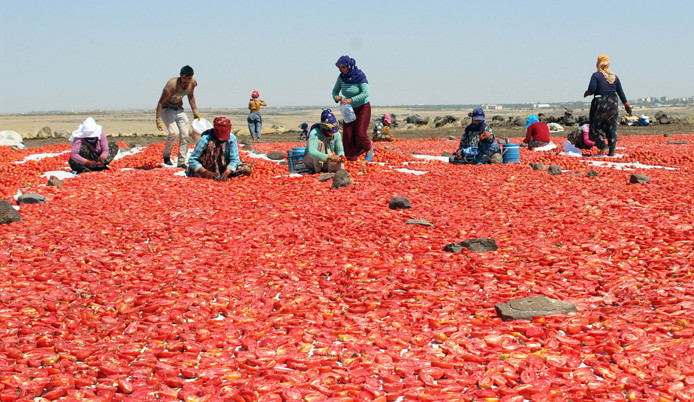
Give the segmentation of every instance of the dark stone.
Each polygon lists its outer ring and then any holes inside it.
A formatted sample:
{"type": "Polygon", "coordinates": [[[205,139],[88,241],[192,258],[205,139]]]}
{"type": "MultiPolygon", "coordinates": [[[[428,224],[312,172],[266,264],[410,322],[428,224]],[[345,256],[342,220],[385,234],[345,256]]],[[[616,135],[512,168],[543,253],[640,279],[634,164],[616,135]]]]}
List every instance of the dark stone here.
{"type": "Polygon", "coordinates": [[[659,111],[655,113],[654,117],[657,121],[658,120],[663,117],[667,117],[667,114],[661,111],[659,111]]]}
{"type": "Polygon", "coordinates": [[[668,137],[668,138],[673,136],[673,134],[667,133],[666,134],[665,132],[664,137],[668,137]]]}
{"type": "Polygon", "coordinates": [[[492,115],[491,121],[499,125],[503,125],[504,124],[506,120],[503,116],[497,115],[493,116],[492,115]]]}
{"type": "Polygon", "coordinates": [[[454,140],[457,139],[453,136],[450,136],[449,135],[448,140],[454,140]]]}
{"type": "Polygon", "coordinates": [[[324,173],[318,176],[317,180],[321,182],[325,182],[334,178],[335,174],[336,173],[324,173]]]}
{"type": "Polygon", "coordinates": [[[5,200],[0,200],[0,224],[6,224],[14,222],[18,222],[21,221],[21,216],[17,210],[11,205],[9,201],[5,200]]]}
{"type": "Polygon", "coordinates": [[[586,175],[586,177],[598,177],[599,175],[599,173],[598,172],[594,170],[590,170],[586,175]]]}
{"type": "Polygon", "coordinates": [[[517,126],[525,126],[526,124],[525,119],[524,119],[521,117],[515,117],[512,123],[512,125],[517,126]]]}
{"type": "Polygon", "coordinates": [[[559,300],[549,298],[543,295],[538,296],[533,296],[509,301],[505,303],[499,303],[495,304],[495,309],[500,318],[505,321],[510,320],[524,319],[531,320],[537,316],[544,316],[556,314],[566,314],[577,311],[575,304],[559,300]]]}
{"type": "Polygon", "coordinates": [[[441,156],[446,157],[450,157],[451,155],[451,153],[447,151],[443,152],[441,156]]]}
{"type": "Polygon", "coordinates": [[[438,128],[457,122],[458,119],[451,115],[447,115],[443,116],[439,116],[435,117],[434,122],[433,120],[434,127],[438,128]]]}
{"type": "Polygon", "coordinates": [[[278,151],[272,151],[266,154],[267,157],[272,160],[277,160],[277,161],[285,159],[285,153],[278,151]]]}
{"type": "Polygon", "coordinates": [[[412,208],[410,200],[405,197],[401,197],[395,196],[397,197],[392,197],[389,203],[389,208],[394,210],[399,209],[407,209],[412,208]]]}
{"type": "Polygon", "coordinates": [[[503,164],[503,158],[501,154],[499,153],[494,153],[490,158],[490,163],[493,164],[503,164]]]}
{"type": "Polygon", "coordinates": [[[59,179],[54,177],[50,177],[47,182],[47,186],[52,186],[61,187],[63,186],[63,182],[59,179]]]}
{"type": "Polygon", "coordinates": [[[688,144],[688,142],[683,140],[678,140],[680,141],[668,141],[667,144],[680,144],[685,145],[683,144],[688,144]]]}
{"type": "Polygon", "coordinates": [[[337,189],[343,187],[348,187],[351,182],[351,177],[347,171],[342,169],[336,172],[332,182],[331,189],[337,189]]]}
{"type": "Polygon", "coordinates": [[[547,168],[544,164],[540,163],[530,163],[530,166],[535,170],[546,170],[547,168]]]}
{"type": "Polygon", "coordinates": [[[561,175],[561,168],[559,165],[553,164],[549,167],[548,172],[548,174],[553,175],[561,175]]]}
{"type": "Polygon", "coordinates": [[[61,130],[53,133],[55,138],[69,138],[71,135],[71,133],[67,131],[63,130],[61,130]]]}
{"type": "Polygon", "coordinates": [[[644,175],[638,174],[632,174],[630,177],[630,183],[635,183],[633,184],[640,183],[638,184],[648,183],[651,181],[650,178],[644,175]]]}
{"type": "Polygon", "coordinates": [[[444,246],[443,251],[454,253],[458,253],[462,251],[463,248],[461,244],[459,243],[451,243],[444,246]]]}
{"type": "Polygon", "coordinates": [[[661,124],[666,125],[664,124],[669,124],[671,123],[670,119],[666,116],[665,116],[658,119],[658,123],[661,124]]]}
{"type": "Polygon", "coordinates": [[[460,244],[463,248],[467,248],[469,251],[482,252],[494,251],[498,249],[495,239],[485,238],[477,238],[475,239],[469,239],[462,242],[460,244]]]}
{"type": "Polygon", "coordinates": [[[462,249],[466,249],[470,251],[479,253],[483,252],[494,251],[498,249],[495,239],[483,238],[477,238],[475,239],[470,239],[457,243],[451,243],[446,245],[443,250],[449,252],[457,253],[462,251],[462,249]]]}
{"type": "Polygon", "coordinates": [[[429,122],[429,117],[422,117],[418,114],[414,114],[416,115],[411,115],[406,117],[405,121],[408,123],[413,124],[419,126],[423,125],[427,125],[429,122]]]}
{"type": "Polygon", "coordinates": [[[414,224],[422,226],[430,227],[434,227],[434,225],[429,222],[429,221],[421,219],[411,219],[407,221],[404,223],[409,224],[414,224]]]}
{"type": "Polygon", "coordinates": [[[42,195],[34,193],[27,193],[19,196],[17,200],[17,204],[19,205],[26,204],[34,204],[45,203],[46,201],[45,197],[42,195]]]}

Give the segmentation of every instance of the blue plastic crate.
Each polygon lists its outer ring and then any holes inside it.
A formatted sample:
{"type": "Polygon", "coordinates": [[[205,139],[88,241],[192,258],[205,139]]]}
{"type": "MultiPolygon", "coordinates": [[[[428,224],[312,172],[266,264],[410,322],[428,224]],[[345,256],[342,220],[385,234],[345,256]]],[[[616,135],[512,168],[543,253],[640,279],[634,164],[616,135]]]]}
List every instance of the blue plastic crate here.
{"type": "Polygon", "coordinates": [[[290,173],[306,173],[310,171],[306,168],[303,162],[303,154],[298,154],[289,149],[287,152],[287,159],[290,173]]]}

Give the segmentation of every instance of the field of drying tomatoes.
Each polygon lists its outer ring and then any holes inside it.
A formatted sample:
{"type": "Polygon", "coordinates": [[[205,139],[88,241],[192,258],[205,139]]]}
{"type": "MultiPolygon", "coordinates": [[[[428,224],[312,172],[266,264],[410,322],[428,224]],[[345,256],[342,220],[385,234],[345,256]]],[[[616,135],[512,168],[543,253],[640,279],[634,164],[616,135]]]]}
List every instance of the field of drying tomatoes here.
{"type": "MultiPolygon", "coordinates": [[[[672,137],[630,136],[619,141],[618,157],[598,160],[632,164],[633,170],[589,164],[598,158],[575,158],[551,152],[520,151],[521,164],[462,166],[418,158],[415,154],[438,156],[457,147],[457,140],[410,140],[376,145],[374,163],[348,162],[352,185],[335,191],[313,175],[289,176],[287,166],[241,154],[253,167],[253,176],[224,183],[183,177],[160,165],[163,142],[113,162],[111,171],[85,174],[64,181],[64,187],[46,187],[42,172],[67,169],[69,144],[50,145],[19,152],[0,147],[0,198],[12,200],[17,191],[43,193],[48,203],[21,206],[22,221],[0,227],[0,401],[25,400],[342,401],[625,401],[694,401],[694,287],[691,268],[694,262],[694,137],[683,134],[672,137]],[[493,304],[540,294],[577,304],[577,313],[503,322],[497,317],[493,304]],[[494,238],[500,249],[489,253],[444,253],[445,244],[480,237],[494,238]],[[566,171],[557,177],[529,168],[528,163],[559,164],[566,171]],[[410,198],[413,209],[390,210],[387,203],[394,195],[410,198]],[[650,184],[629,184],[632,172],[650,176],[650,184]],[[434,227],[405,224],[411,218],[427,219],[434,227]],[[57,155],[14,164],[40,152],[57,155]],[[689,145],[669,145],[667,140],[687,140],[689,145]],[[584,176],[593,168],[600,177],[584,176]]],[[[263,151],[290,149],[299,143],[257,145],[263,151]]]]}

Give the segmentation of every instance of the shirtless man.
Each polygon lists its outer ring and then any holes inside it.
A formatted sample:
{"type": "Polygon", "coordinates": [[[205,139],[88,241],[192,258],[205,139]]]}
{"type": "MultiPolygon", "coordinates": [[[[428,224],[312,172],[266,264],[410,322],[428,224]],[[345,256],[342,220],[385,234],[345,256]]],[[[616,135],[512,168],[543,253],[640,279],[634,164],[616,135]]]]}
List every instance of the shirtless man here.
{"type": "Polygon", "coordinates": [[[178,167],[186,168],[186,158],[188,149],[190,125],[189,120],[183,109],[183,97],[187,95],[195,119],[200,119],[195,100],[194,94],[194,90],[197,85],[197,81],[193,78],[194,72],[190,66],[186,65],[180,69],[180,77],[175,77],[169,80],[166,84],[156,108],[156,120],[157,128],[162,132],[165,125],[169,135],[168,136],[163,153],[164,163],[168,165],[173,164],[170,158],[173,147],[178,138],[179,144],[178,158],[177,163],[178,167]]]}

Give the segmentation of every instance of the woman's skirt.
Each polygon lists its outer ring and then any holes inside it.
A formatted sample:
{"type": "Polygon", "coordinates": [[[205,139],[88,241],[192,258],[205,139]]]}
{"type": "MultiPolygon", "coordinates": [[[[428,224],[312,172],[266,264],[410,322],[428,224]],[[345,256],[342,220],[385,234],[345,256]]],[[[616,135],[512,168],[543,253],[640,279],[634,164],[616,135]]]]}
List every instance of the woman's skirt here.
{"type": "Polygon", "coordinates": [[[594,141],[596,146],[601,149],[607,145],[616,142],[616,133],[618,121],[618,99],[616,93],[594,97],[591,103],[589,118],[590,122],[590,129],[589,138],[594,141]]]}

